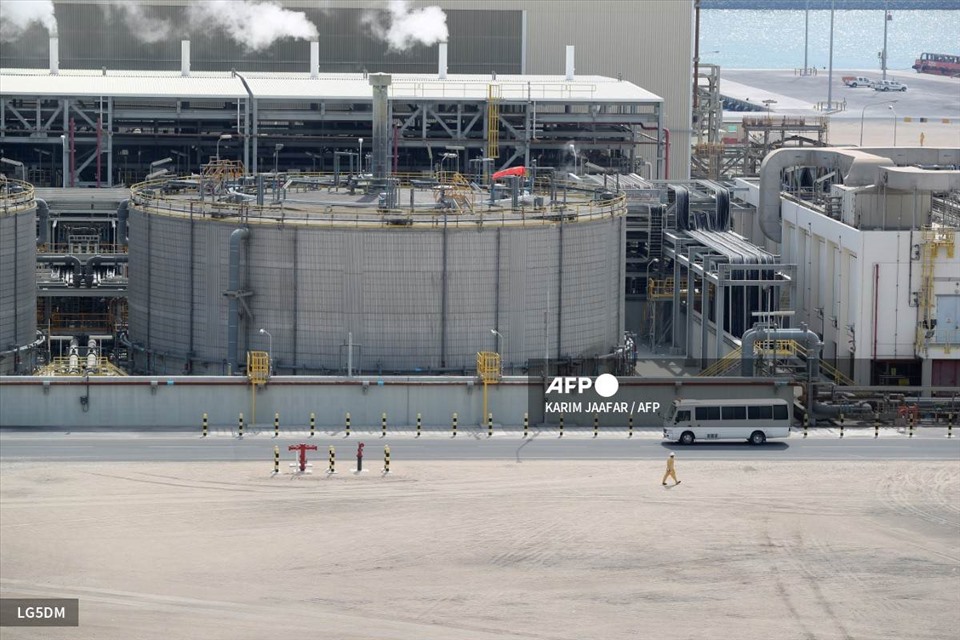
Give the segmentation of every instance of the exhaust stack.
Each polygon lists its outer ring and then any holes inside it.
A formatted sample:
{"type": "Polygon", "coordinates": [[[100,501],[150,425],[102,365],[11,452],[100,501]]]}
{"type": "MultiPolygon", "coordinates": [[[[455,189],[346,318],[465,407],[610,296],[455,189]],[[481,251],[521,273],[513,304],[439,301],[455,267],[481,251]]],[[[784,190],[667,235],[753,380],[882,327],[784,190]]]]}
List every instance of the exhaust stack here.
{"type": "Polygon", "coordinates": [[[181,40],[181,75],[185,77],[190,76],[190,40],[181,40]]]}
{"type": "Polygon", "coordinates": [[[565,79],[568,81],[574,80],[575,65],[574,62],[574,53],[575,47],[572,45],[566,45],[566,75],[565,79]]]}
{"type": "Polygon", "coordinates": [[[448,55],[447,44],[446,42],[440,42],[439,45],[438,73],[439,79],[443,80],[447,78],[448,55]]]}
{"type": "Polygon", "coordinates": [[[311,79],[317,79],[319,74],[319,42],[315,41],[310,42],[310,75],[311,79]]]}
{"type": "Polygon", "coordinates": [[[50,75],[58,75],[59,71],[59,40],[56,36],[49,39],[49,59],[50,75]]]}

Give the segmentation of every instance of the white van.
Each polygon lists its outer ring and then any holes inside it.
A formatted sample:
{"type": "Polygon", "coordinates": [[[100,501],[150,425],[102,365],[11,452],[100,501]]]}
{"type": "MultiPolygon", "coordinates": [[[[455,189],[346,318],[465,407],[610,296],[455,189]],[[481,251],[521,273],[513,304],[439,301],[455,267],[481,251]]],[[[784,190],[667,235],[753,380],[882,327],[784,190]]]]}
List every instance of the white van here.
{"type": "Polygon", "coordinates": [[[698,440],[716,440],[743,439],[755,445],[763,444],[768,438],[789,438],[791,421],[789,402],[777,399],[742,399],[738,400],[675,400],[667,412],[663,427],[663,438],[688,445],[698,440]]]}

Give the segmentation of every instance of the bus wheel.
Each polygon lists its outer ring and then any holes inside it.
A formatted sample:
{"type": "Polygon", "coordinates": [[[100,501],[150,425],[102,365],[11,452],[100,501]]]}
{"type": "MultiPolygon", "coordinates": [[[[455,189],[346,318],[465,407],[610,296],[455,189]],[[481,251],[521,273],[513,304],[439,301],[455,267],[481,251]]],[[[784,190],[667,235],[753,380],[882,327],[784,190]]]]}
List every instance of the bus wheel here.
{"type": "Polygon", "coordinates": [[[751,435],[749,440],[751,444],[756,445],[760,445],[764,443],[766,439],[764,432],[760,431],[754,431],[751,435]]]}
{"type": "Polygon", "coordinates": [[[695,442],[695,437],[693,433],[689,431],[685,431],[681,436],[679,442],[684,445],[691,445],[695,442]]]}

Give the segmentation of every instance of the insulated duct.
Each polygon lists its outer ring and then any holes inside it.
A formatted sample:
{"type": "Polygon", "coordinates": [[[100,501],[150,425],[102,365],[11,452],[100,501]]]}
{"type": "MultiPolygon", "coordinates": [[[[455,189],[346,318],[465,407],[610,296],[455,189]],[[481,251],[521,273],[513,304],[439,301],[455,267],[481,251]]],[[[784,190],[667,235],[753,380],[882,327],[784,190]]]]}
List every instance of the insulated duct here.
{"type": "Polygon", "coordinates": [[[239,309],[240,275],[241,243],[249,238],[249,229],[245,227],[234,230],[231,234],[229,242],[229,288],[228,295],[229,299],[228,314],[228,366],[237,371],[241,365],[238,358],[239,309]]]}
{"type": "Polygon", "coordinates": [[[369,83],[373,87],[372,138],[372,157],[371,166],[375,188],[380,189],[385,188],[389,173],[390,129],[390,109],[388,97],[388,89],[391,83],[391,75],[378,73],[369,75],[369,83]]]}
{"type": "Polygon", "coordinates": [[[851,187],[885,184],[887,188],[908,191],[942,191],[946,187],[960,183],[960,172],[927,170],[914,166],[960,166],[960,149],[898,147],[859,149],[846,148],[834,149],[813,148],[809,149],[779,149],[768,154],[761,163],[758,211],[759,224],[766,237],[778,243],[782,240],[781,185],[781,173],[786,167],[801,166],[814,166],[837,171],[843,176],[842,184],[851,187]]]}
{"type": "Polygon", "coordinates": [[[129,200],[125,198],[119,205],[117,211],[118,222],[117,227],[117,244],[121,246],[127,246],[127,232],[128,210],[129,200]]]}
{"type": "Polygon", "coordinates": [[[49,208],[45,200],[39,198],[35,198],[38,213],[39,233],[37,242],[38,246],[47,244],[49,241],[49,208]]]}

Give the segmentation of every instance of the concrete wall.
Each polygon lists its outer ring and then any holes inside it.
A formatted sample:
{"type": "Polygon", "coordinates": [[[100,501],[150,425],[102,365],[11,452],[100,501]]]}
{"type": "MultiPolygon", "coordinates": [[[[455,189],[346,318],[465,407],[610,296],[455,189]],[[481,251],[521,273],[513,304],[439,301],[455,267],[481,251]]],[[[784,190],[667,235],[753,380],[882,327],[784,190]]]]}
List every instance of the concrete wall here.
{"type": "MultiPolygon", "coordinates": [[[[235,426],[242,411],[249,426],[252,408],[251,386],[241,377],[158,377],[94,378],[87,383],[83,378],[48,378],[0,377],[0,427],[57,427],[61,428],[104,427],[131,428],[154,426],[200,429],[202,414],[207,412],[210,426],[235,426]]],[[[345,412],[350,412],[353,429],[380,428],[381,413],[388,413],[388,426],[415,425],[416,414],[421,412],[424,426],[449,426],[452,413],[458,412],[460,426],[478,425],[482,414],[483,390],[474,377],[408,378],[276,377],[256,394],[257,423],[271,429],[274,413],[279,411],[283,428],[308,426],[310,413],[315,412],[318,427],[342,427],[345,412]]],[[[609,400],[620,402],[659,402],[664,409],[674,398],[776,397],[793,400],[793,389],[779,381],[760,379],[690,378],[620,378],[620,391],[609,400]]],[[[543,385],[518,376],[489,387],[489,409],[494,415],[494,423],[521,426],[524,412],[529,412],[531,425],[543,422],[543,385]]],[[[635,426],[659,427],[661,418],[652,412],[635,414],[635,426]]],[[[602,416],[600,424],[626,426],[627,416],[602,416]]],[[[572,415],[564,419],[567,426],[578,424],[572,415]]],[[[580,423],[591,424],[589,415],[580,423]]]]}

